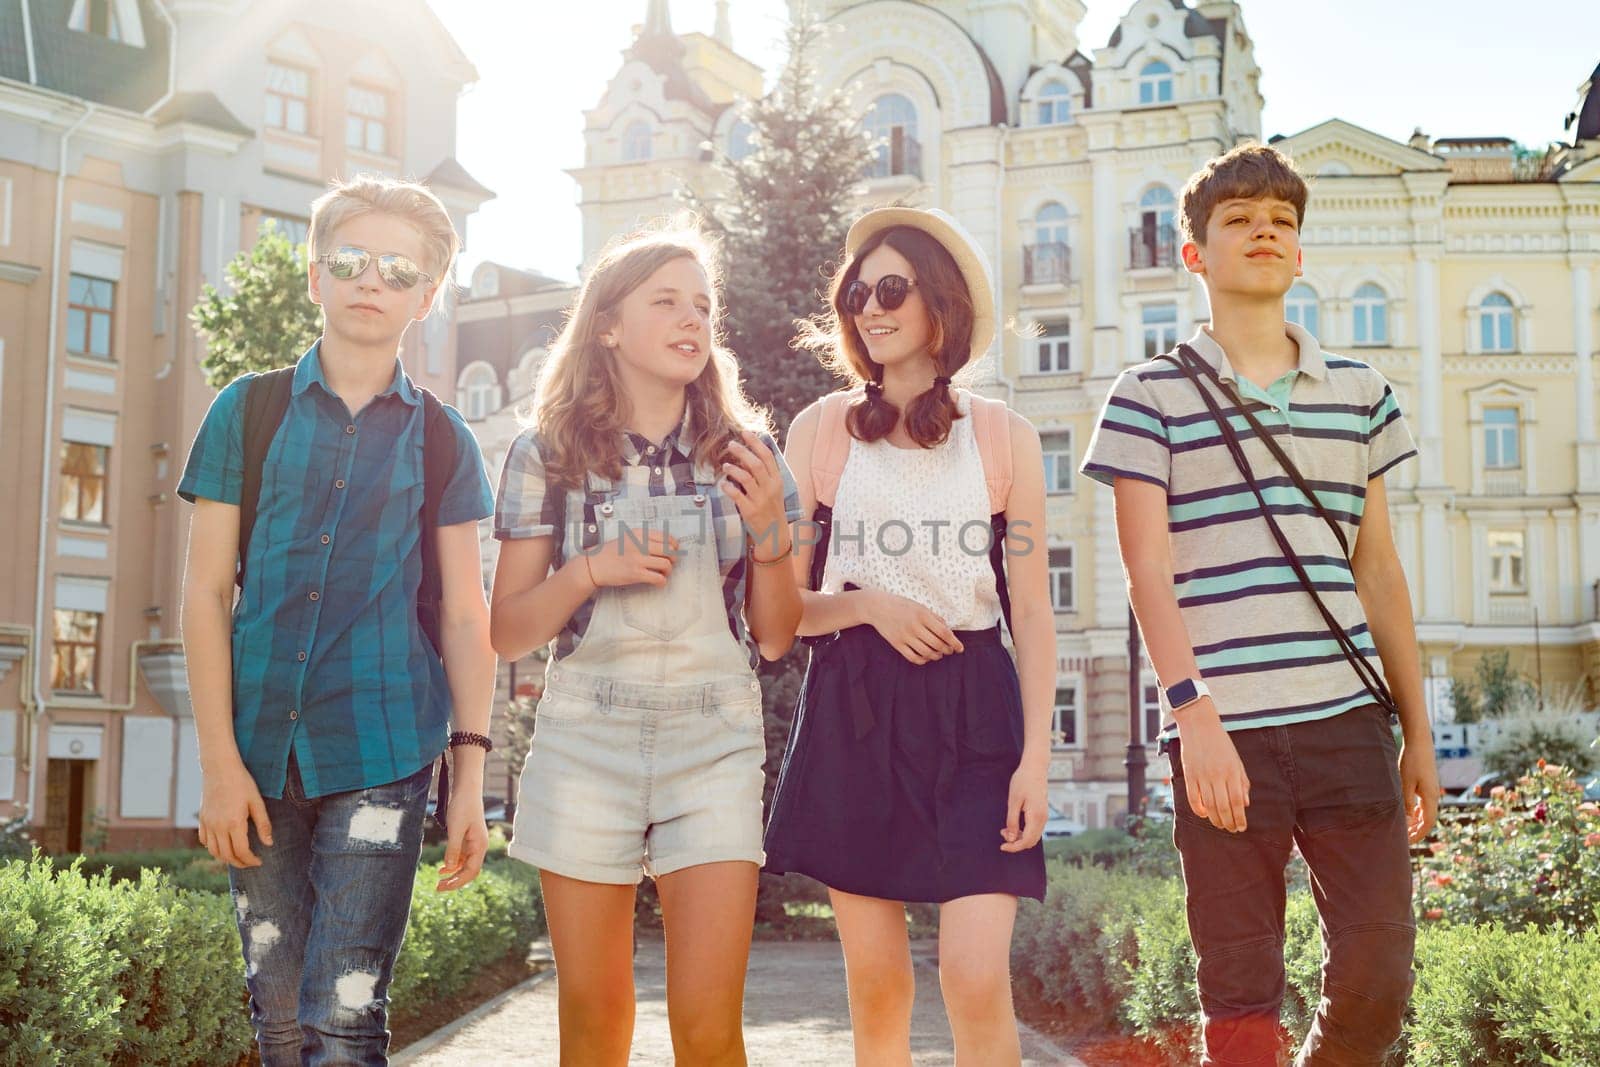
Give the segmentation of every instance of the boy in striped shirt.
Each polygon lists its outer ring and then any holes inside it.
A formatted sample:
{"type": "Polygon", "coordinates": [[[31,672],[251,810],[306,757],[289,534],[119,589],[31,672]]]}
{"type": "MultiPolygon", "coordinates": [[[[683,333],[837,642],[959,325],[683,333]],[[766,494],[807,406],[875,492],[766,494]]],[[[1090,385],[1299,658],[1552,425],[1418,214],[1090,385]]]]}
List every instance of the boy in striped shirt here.
{"type": "Polygon", "coordinates": [[[1131,601],[1161,686],[1166,717],[1160,743],[1173,768],[1176,842],[1182,857],[1189,925],[1197,953],[1206,1065],[1277,1065],[1283,973],[1285,867],[1296,844],[1307,863],[1325,938],[1322,999],[1297,1064],[1377,1065],[1399,1032],[1412,980],[1414,928],[1408,848],[1433,826],[1439,789],[1408,590],[1390,530],[1383,474],[1417,453],[1387,381],[1367,364],[1323,352],[1313,336],[1284,318],[1284,298],[1303,266],[1299,235],[1308,189],[1287,159],[1270,147],[1246,144],[1212,161],[1191,178],[1182,197],[1183,263],[1207,288],[1212,319],[1189,339],[1194,377],[1161,358],[1126,369],[1111,390],[1082,466],[1083,473],[1114,488],[1119,545],[1131,601]],[[1216,381],[1227,384],[1299,472],[1319,511],[1216,381]],[[1241,472],[1201,386],[1232,425],[1261,497],[1241,472]],[[1397,705],[1405,742],[1398,752],[1380,693],[1397,705]],[[1284,537],[1280,544],[1263,513],[1262,501],[1284,537]],[[1369,686],[1355,666],[1388,683],[1369,686]]]}

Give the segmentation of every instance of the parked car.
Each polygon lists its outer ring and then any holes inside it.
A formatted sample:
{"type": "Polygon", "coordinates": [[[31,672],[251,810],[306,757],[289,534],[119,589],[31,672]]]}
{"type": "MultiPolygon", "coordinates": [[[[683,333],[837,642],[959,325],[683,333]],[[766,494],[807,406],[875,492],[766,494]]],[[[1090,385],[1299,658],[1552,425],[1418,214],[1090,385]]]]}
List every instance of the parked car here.
{"type": "Polygon", "coordinates": [[[1042,838],[1048,840],[1058,838],[1064,838],[1085,832],[1086,827],[1082,824],[1070,819],[1052,807],[1045,825],[1042,838]]]}
{"type": "Polygon", "coordinates": [[[1155,783],[1148,790],[1144,816],[1147,821],[1166,822],[1172,820],[1175,812],[1173,788],[1172,783],[1169,780],[1155,783]]]}
{"type": "Polygon", "coordinates": [[[1588,779],[1584,784],[1584,794],[1586,800],[1600,802],[1600,773],[1588,779]]]}
{"type": "Polygon", "coordinates": [[[1464,808],[1481,807],[1488,804],[1493,787],[1510,784],[1506,776],[1497,772],[1489,772],[1482,775],[1458,794],[1444,796],[1440,802],[1441,808],[1464,808]]]}

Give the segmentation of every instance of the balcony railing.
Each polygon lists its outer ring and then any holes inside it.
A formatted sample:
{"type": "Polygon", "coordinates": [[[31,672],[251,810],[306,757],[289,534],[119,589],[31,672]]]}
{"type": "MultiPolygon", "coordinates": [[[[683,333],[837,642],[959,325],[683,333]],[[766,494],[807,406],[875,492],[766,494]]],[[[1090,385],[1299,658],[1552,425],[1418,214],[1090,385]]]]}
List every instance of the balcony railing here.
{"type": "Polygon", "coordinates": [[[1067,284],[1070,279],[1070,249],[1065,243],[1052,242],[1024,246],[1024,285],[1067,284]]]}
{"type": "Polygon", "coordinates": [[[922,156],[920,143],[899,126],[890,131],[888,136],[879,142],[875,150],[875,157],[866,170],[866,178],[883,178],[901,175],[908,175],[922,178],[922,156]]]}
{"type": "Polygon", "coordinates": [[[1514,496],[1523,494],[1524,490],[1523,470],[1518,468],[1486,468],[1483,472],[1483,487],[1485,495],[1502,496],[1514,496]]]}
{"type": "Polygon", "coordinates": [[[1129,269],[1141,269],[1176,266],[1178,259],[1175,227],[1169,225],[1133,227],[1129,231],[1129,269]]]}

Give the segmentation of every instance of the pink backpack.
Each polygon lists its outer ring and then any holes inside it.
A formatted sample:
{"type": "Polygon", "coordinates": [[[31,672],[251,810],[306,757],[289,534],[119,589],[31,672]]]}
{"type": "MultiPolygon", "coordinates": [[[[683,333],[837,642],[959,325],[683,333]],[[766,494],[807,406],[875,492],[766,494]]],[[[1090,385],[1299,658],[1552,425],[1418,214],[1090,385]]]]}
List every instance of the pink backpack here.
{"type": "MultiPolygon", "coordinates": [[[[989,554],[1004,617],[1010,627],[1010,602],[1004,568],[1005,510],[1013,479],[1008,407],[1004,402],[968,393],[972,420],[990,501],[992,539],[989,554]]],[[[816,507],[811,521],[822,529],[811,558],[810,588],[820,589],[830,539],[832,508],[852,441],[846,423],[849,406],[860,394],[855,390],[832,393],[821,400],[819,425],[811,456],[811,479],[816,507]]]]}

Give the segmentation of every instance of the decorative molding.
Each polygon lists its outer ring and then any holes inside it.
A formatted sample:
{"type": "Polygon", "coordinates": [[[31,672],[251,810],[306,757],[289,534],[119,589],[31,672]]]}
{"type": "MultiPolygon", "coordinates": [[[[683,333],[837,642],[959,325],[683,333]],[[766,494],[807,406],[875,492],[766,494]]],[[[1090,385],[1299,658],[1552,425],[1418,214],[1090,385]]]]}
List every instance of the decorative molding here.
{"type": "Polygon", "coordinates": [[[31,285],[40,273],[41,268],[25,264],[8,261],[0,261],[0,281],[11,282],[23,285],[31,285]]]}

